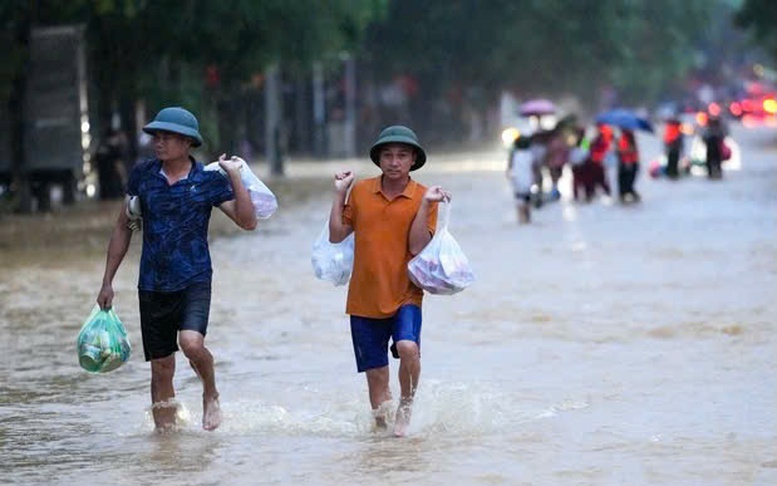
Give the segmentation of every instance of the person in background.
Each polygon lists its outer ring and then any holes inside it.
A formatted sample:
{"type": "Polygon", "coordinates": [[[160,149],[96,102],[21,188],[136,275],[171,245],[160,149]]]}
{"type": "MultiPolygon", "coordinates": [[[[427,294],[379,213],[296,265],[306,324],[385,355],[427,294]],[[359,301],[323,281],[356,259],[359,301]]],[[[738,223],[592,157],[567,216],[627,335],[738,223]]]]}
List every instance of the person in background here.
{"type": "Polygon", "coordinates": [[[531,136],[530,150],[532,157],[532,163],[533,183],[531,189],[531,198],[535,208],[540,208],[544,203],[544,180],[543,167],[545,167],[548,153],[548,144],[550,132],[539,127],[531,136]]]}
{"type": "Polygon", "coordinates": [[[622,129],[617,144],[619,197],[621,202],[627,202],[630,197],[635,203],[641,200],[640,196],[634,188],[635,180],[639,172],[639,154],[635,138],[634,132],[627,129],[622,129]]]}
{"type": "Polygon", "coordinates": [[[573,146],[570,151],[569,157],[569,161],[572,171],[572,192],[573,200],[577,201],[581,198],[589,202],[593,197],[592,164],[589,150],[590,142],[585,136],[585,129],[582,127],[575,127],[573,146]]]}
{"type": "Polygon", "coordinates": [[[610,126],[603,124],[597,124],[597,134],[591,143],[589,149],[591,166],[590,167],[590,188],[586,189],[588,202],[595,195],[597,187],[601,187],[605,194],[611,196],[611,189],[606,174],[605,161],[612,148],[613,136],[613,132],[610,126]]]}
{"type": "Polygon", "coordinates": [[[207,330],[211,297],[212,269],[207,237],[212,207],[218,207],[242,229],[254,230],[257,222],[249,194],[240,177],[238,162],[220,157],[219,164],[227,176],[217,171],[204,171],[204,165],[190,156],[190,149],[202,143],[198,122],[192,113],[180,107],[169,107],[160,111],[152,122],[142,129],[152,136],[156,157],[134,166],[129,176],[126,207],[122,207],[113,229],[108,248],[104,275],[97,302],[102,309],[111,309],[114,297],[112,282],[129,247],[133,230],[139,218],[143,221],[143,240],[138,287],[141,332],[145,359],[150,362],[152,410],[156,430],[163,431],[174,427],[177,413],[173,380],[176,366],[175,353],[180,347],[203,385],[203,407],[202,428],[212,430],[219,426],[221,419],[212,353],[203,345],[207,330]]]}
{"type": "Polygon", "coordinates": [[[531,218],[531,189],[534,182],[533,163],[533,158],[531,149],[532,137],[531,133],[522,133],[515,140],[508,157],[508,164],[506,174],[511,183],[516,205],[518,220],[519,224],[526,224],[530,222],[531,218]]]}
{"type": "Polygon", "coordinates": [[[421,307],[424,291],[409,280],[407,263],[428,244],[435,230],[438,202],[450,199],[450,194],[438,186],[427,187],[413,180],[409,173],[421,168],[426,163],[426,154],[413,131],[405,126],[396,125],[385,128],[370,149],[370,158],[381,170],[381,175],[355,182],[352,171],[342,171],[335,174],[334,181],[335,190],[329,220],[330,242],[339,243],[353,232],[355,237],[353,270],[348,289],[346,313],[350,315],[351,334],[357,370],[366,374],[369,397],[376,428],[385,429],[390,418],[391,399],[388,353],[390,339],[392,356],[399,359],[398,375],[401,395],[394,419],[393,434],[399,438],[406,435],[410,420],[413,401],[420,377],[420,346],[422,319],[421,307]]]}
{"type": "Polygon", "coordinates": [[[677,179],[679,176],[679,162],[682,154],[684,141],[681,121],[676,118],[670,118],[665,122],[664,143],[667,162],[666,169],[666,175],[671,179],[677,179]]]}
{"type": "Polygon", "coordinates": [[[102,200],[118,199],[123,197],[127,180],[127,169],[129,165],[129,149],[127,137],[123,131],[110,128],[103,135],[95,155],[95,159],[98,175],[99,197],[102,200]]]}
{"type": "Polygon", "coordinates": [[[709,179],[722,179],[723,144],[726,136],[726,131],[722,121],[719,116],[709,116],[708,123],[703,133],[702,137],[706,146],[706,165],[709,179]]]}
{"type": "Polygon", "coordinates": [[[561,195],[558,187],[558,183],[563,173],[563,169],[569,159],[570,148],[567,139],[567,132],[561,124],[557,124],[555,128],[549,133],[547,143],[547,154],[545,160],[548,170],[551,182],[550,200],[556,200],[560,199],[561,195]]]}

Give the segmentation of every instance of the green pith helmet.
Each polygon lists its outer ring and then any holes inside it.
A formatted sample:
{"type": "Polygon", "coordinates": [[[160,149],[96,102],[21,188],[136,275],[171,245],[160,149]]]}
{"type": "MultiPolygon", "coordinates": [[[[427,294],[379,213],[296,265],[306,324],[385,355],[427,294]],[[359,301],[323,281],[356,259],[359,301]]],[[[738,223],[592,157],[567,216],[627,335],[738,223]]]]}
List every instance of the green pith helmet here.
{"type": "Polygon", "coordinates": [[[197,119],[192,113],[185,109],[180,107],[168,107],[159,111],[153,121],[143,127],[143,131],[152,135],[159,131],[165,131],[180,134],[193,139],[192,145],[196,147],[201,145],[203,141],[199,131],[199,127],[197,119]]]}
{"type": "Polygon", "coordinates": [[[410,129],[404,126],[398,125],[393,125],[382,130],[377,140],[372,146],[370,150],[370,158],[376,165],[380,166],[380,150],[381,146],[391,143],[400,143],[410,145],[416,149],[416,159],[413,165],[410,169],[412,171],[416,170],[423,166],[426,161],[426,154],[423,148],[419,143],[416,134],[410,129]]]}

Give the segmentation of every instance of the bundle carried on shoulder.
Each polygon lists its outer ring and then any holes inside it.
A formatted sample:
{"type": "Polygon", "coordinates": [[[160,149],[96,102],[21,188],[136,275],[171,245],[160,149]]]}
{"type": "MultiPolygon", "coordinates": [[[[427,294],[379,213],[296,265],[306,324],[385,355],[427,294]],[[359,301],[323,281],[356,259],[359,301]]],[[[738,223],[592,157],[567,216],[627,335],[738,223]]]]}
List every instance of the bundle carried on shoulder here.
{"type": "MultiPolygon", "coordinates": [[[[232,159],[240,163],[239,169],[242,182],[248,191],[257,219],[267,219],[273,215],[278,207],[278,202],[276,197],[272,192],[254,173],[244,159],[233,155],[232,159]]],[[[204,170],[209,171],[218,171],[226,176],[225,172],[220,166],[218,162],[213,162],[205,166],[204,170]]]]}

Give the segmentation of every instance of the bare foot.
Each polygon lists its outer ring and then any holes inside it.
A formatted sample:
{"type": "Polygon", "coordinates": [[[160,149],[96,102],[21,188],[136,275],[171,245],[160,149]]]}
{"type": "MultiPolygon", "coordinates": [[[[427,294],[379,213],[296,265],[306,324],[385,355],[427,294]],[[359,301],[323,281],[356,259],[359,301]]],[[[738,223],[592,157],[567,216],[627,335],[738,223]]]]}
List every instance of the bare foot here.
{"type": "Polygon", "coordinates": [[[163,433],[175,430],[177,423],[178,402],[173,398],[170,399],[151,404],[151,409],[156,431],[163,433]]]}
{"type": "Polygon", "coordinates": [[[387,429],[387,424],[386,417],[384,416],[376,416],[378,415],[374,416],[374,431],[379,432],[379,431],[383,431],[387,429]]]}
{"type": "Polygon", "coordinates": [[[221,420],[221,414],[219,400],[218,401],[219,396],[216,395],[211,398],[207,398],[203,395],[203,415],[202,422],[204,430],[212,431],[219,427],[221,420]]]}
{"type": "Polygon", "coordinates": [[[409,400],[402,400],[396,412],[393,433],[395,437],[406,437],[412,413],[412,399],[409,400]]]}
{"type": "Polygon", "coordinates": [[[384,431],[388,428],[388,424],[393,420],[393,403],[389,400],[382,403],[377,409],[373,409],[372,412],[375,423],[374,424],[374,431],[384,431]]]}

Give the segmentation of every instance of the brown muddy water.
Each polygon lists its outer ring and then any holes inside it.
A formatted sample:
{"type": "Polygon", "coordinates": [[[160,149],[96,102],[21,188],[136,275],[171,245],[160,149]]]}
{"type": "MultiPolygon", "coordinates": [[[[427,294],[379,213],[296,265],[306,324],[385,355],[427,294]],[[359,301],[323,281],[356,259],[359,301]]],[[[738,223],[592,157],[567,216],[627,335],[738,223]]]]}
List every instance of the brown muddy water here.
{"type": "MultiPolygon", "coordinates": [[[[468,485],[777,485],[777,153],[770,132],[738,129],[734,133],[742,149],[742,167],[717,183],[698,176],[672,182],[641,177],[642,205],[622,206],[603,199],[584,206],[565,199],[535,212],[532,226],[518,227],[504,170],[504,154],[498,151],[441,156],[434,154],[416,178],[425,183],[439,183],[454,194],[450,229],[472,262],[478,279],[472,287],[452,297],[428,296],[424,307],[422,377],[409,438],[396,439],[371,432],[365,380],[355,372],[344,304],[345,290],[314,279],[309,252],[328,215],[330,177],[336,167],[353,167],[363,178],[377,173],[372,164],[360,162],[291,165],[286,181],[266,181],[279,194],[280,211],[252,234],[238,231],[216,210],[210,243],[215,268],[209,344],[214,354],[225,419],[221,428],[209,434],[199,428],[201,387],[180,355],[176,384],[182,406],[183,429],[170,435],[155,435],[149,415],[148,366],[142,359],[135,288],[140,245],[137,236],[115,280],[115,306],[128,329],[135,352],[127,364],[108,375],[90,375],[79,368],[74,345],[77,332],[94,303],[102,275],[107,242],[119,205],[89,202],[46,216],[4,216],[0,229],[0,484],[38,485],[124,484],[215,485],[463,484],[468,485]]],[[[644,162],[661,151],[657,137],[640,138],[644,162]]]]}

